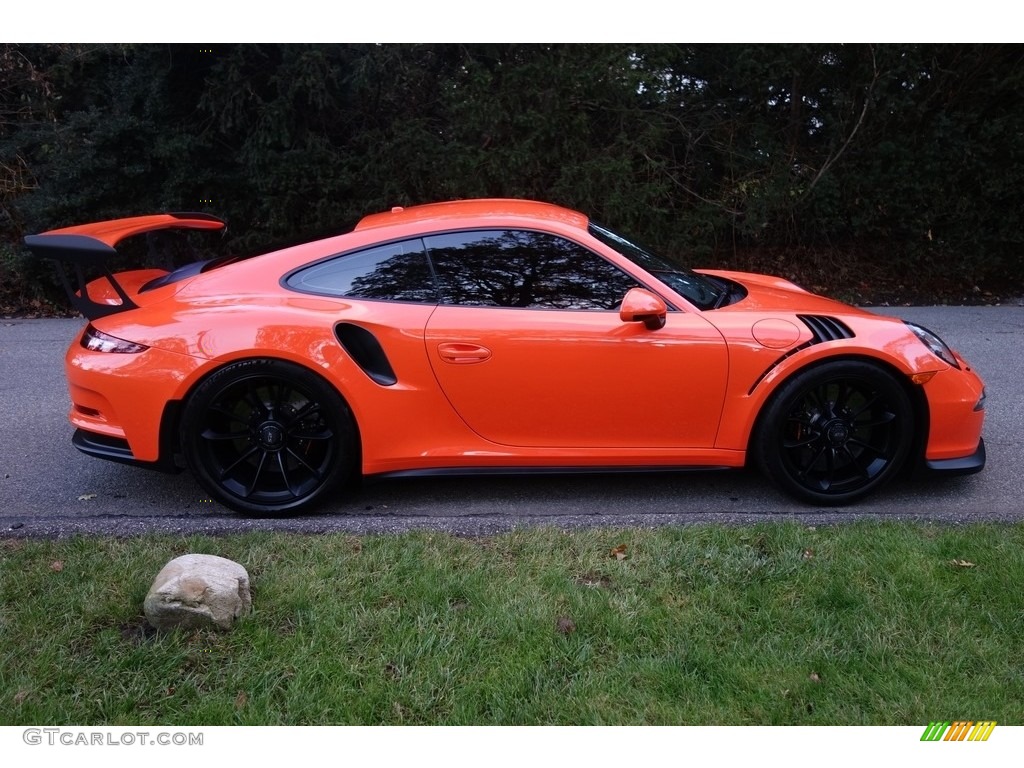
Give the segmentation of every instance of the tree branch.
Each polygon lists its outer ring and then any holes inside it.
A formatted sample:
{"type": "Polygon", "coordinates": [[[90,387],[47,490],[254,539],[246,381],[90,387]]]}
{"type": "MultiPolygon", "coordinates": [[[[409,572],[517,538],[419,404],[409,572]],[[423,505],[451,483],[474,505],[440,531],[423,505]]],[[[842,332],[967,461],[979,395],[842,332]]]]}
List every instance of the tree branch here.
{"type": "Polygon", "coordinates": [[[844,153],[858,132],[864,120],[869,107],[872,93],[880,75],[873,45],[869,47],[871,52],[873,76],[865,94],[863,106],[858,119],[852,130],[838,151],[826,160],[801,196],[800,201],[804,200],[811,192],[824,175],[844,153]]]}

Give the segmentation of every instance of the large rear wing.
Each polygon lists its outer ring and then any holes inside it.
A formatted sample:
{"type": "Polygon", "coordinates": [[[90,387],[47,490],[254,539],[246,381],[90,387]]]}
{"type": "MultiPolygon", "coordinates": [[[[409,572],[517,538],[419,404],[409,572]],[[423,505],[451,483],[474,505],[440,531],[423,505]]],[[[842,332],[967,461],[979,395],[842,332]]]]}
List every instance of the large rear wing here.
{"type": "Polygon", "coordinates": [[[221,230],[227,225],[223,220],[205,213],[166,213],[99,222],[52,230],[23,238],[25,245],[36,257],[54,260],[63,285],[73,305],[90,320],[135,308],[137,304],[131,299],[112,273],[108,264],[110,257],[116,255],[115,246],[121,241],[132,236],[165,229],[221,230]],[[120,303],[98,302],[89,297],[85,272],[86,267],[99,270],[120,299],[120,303]],[[73,288],[63,264],[70,264],[74,269],[79,287],[73,288]]]}

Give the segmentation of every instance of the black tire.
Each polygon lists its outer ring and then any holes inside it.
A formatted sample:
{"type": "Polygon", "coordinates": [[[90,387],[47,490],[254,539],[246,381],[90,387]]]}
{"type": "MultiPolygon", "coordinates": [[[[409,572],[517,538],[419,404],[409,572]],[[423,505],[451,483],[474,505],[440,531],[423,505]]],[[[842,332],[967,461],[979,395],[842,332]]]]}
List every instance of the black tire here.
{"type": "Polygon", "coordinates": [[[756,461],[764,472],[783,490],[801,500],[815,504],[835,506],[851,503],[872,492],[896,475],[907,459],[913,439],[914,420],[912,404],[906,391],[893,376],[873,364],[857,361],[838,361],[822,364],[799,373],[780,387],[762,413],[753,447],[756,461]]]}
{"type": "Polygon", "coordinates": [[[218,501],[234,510],[255,515],[279,515],[308,509],[353,477],[358,467],[357,432],[351,412],[337,391],[317,375],[295,364],[273,359],[254,359],[232,363],[210,375],[188,398],[181,419],[181,444],[186,463],[207,492],[218,501]]]}

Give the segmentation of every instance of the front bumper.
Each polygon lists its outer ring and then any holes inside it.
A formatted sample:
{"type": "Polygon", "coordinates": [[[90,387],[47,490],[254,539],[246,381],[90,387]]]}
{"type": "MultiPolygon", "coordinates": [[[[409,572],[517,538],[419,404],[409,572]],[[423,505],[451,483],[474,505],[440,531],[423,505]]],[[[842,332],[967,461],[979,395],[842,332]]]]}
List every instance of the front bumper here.
{"type": "Polygon", "coordinates": [[[985,451],[981,439],[985,415],[985,383],[967,363],[958,357],[961,369],[951,368],[938,372],[923,387],[928,409],[928,437],[924,455],[925,465],[939,470],[962,474],[980,471],[985,464],[985,451]]]}

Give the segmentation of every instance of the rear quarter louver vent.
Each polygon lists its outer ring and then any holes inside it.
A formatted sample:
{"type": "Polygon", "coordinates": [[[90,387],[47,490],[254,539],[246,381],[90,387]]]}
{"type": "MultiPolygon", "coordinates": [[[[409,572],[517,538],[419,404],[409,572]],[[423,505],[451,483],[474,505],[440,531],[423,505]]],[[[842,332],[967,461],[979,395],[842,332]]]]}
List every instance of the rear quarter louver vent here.
{"type": "Polygon", "coordinates": [[[809,315],[798,315],[799,319],[807,326],[813,335],[813,342],[818,343],[853,338],[855,333],[843,323],[835,318],[827,316],[809,315]]]}

